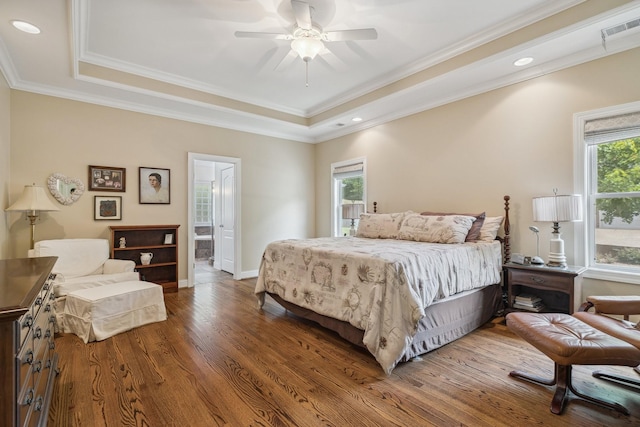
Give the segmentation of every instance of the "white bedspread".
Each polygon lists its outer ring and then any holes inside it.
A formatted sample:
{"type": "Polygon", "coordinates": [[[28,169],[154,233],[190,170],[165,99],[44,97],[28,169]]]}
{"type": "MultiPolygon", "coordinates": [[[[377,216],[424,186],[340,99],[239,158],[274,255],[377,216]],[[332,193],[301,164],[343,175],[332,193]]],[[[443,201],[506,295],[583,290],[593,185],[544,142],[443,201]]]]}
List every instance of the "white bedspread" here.
{"type": "Polygon", "coordinates": [[[345,321],[364,331],[364,344],[388,374],[392,371],[413,339],[419,321],[424,315],[424,308],[435,301],[463,291],[482,287],[500,282],[500,273],[502,262],[500,243],[435,244],[389,239],[368,239],[351,237],[274,241],[265,249],[255,290],[256,294],[268,292],[277,294],[285,300],[323,315],[345,321]]]}

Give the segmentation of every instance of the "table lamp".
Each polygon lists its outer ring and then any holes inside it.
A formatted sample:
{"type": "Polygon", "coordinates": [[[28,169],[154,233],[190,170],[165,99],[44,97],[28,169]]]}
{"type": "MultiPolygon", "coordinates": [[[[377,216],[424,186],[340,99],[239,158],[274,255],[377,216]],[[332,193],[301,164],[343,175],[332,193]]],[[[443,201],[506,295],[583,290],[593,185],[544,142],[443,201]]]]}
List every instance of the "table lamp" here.
{"type": "Polygon", "coordinates": [[[566,258],[564,252],[564,242],[561,237],[559,222],[573,222],[582,220],[582,204],[580,195],[557,195],[557,190],[554,190],[554,196],[537,197],[533,198],[533,220],[537,222],[553,222],[553,226],[552,237],[550,243],[549,259],[547,265],[551,267],[567,267],[566,258]]]}
{"type": "Polygon", "coordinates": [[[348,204],[342,204],[342,219],[350,219],[351,221],[350,235],[354,237],[356,233],[355,224],[355,219],[357,219],[361,216],[359,215],[364,212],[364,203],[352,203],[348,204]]]}

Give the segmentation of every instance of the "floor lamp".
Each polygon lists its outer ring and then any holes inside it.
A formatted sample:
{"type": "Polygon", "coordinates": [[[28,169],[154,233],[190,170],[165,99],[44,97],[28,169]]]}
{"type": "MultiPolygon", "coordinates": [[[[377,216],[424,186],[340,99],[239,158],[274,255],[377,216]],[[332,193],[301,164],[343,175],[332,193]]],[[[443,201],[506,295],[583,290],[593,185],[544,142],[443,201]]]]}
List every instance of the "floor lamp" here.
{"type": "Polygon", "coordinates": [[[9,207],[6,211],[25,212],[28,219],[29,219],[31,228],[30,241],[30,249],[34,249],[34,242],[35,224],[40,212],[49,211],[58,211],[59,209],[50,201],[42,187],[39,187],[34,184],[25,186],[23,192],[17,201],[9,207]]]}
{"type": "MultiPolygon", "coordinates": [[[[561,237],[559,222],[573,222],[582,220],[582,203],[580,195],[555,195],[553,196],[537,197],[533,199],[533,220],[541,222],[552,222],[553,226],[552,237],[550,241],[550,246],[549,259],[547,265],[553,267],[567,267],[566,258],[564,252],[564,242],[561,237]]],[[[553,193],[557,193],[556,189],[553,193]]]]}

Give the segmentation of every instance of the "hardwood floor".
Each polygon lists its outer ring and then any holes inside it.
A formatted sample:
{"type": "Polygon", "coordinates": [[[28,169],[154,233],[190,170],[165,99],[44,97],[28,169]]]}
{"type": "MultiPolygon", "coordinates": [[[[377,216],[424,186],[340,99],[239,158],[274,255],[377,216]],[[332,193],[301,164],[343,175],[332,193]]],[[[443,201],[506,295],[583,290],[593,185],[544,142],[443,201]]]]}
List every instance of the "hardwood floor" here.
{"type": "MultiPolygon", "coordinates": [[[[49,420],[49,426],[422,426],[516,426],[537,425],[560,426],[591,426],[640,425],[640,394],[590,377],[593,367],[574,368],[575,387],[579,390],[617,401],[628,407],[633,415],[626,416],[572,398],[561,417],[549,413],[552,389],[512,379],[507,373],[515,367],[550,377],[553,366],[550,360],[509,331],[499,318],[471,334],[413,361],[399,365],[389,377],[385,375],[373,357],[325,329],[294,317],[268,298],[263,311],[257,311],[253,294],[254,280],[235,281],[225,274],[219,274],[216,282],[164,295],[169,316],[167,321],[144,326],[100,342],[85,344],[73,334],[62,335],[56,339],[61,372],[56,382],[49,420]]],[[[631,368],[619,368],[614,371],[634,376],[631,368]]]]}

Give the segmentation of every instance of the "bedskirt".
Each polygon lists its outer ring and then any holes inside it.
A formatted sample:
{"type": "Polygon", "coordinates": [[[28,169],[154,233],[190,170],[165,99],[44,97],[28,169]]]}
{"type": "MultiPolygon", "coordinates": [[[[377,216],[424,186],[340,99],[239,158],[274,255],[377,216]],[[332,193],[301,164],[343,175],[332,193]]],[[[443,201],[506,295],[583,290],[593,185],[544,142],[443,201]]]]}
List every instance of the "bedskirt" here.
{"type": "MultiPolygon", "coordinates": [[[[502,293],[500,283],[482,288],[463,292],[435,302],[426,308],[424,317],[419,321],[418,328],[409,347],[405,351],[399,362],[405,362],[415,357],[433,350],[464,336],[491,320],[502,308],[502,293]]],[[[328,317],[286,301],[276,294],[267,293],[284,308],[297,316],[314,322],[337,333],[347,341],[364,348],[363,340],[364,332],[347,322],[328,317]]]]}

